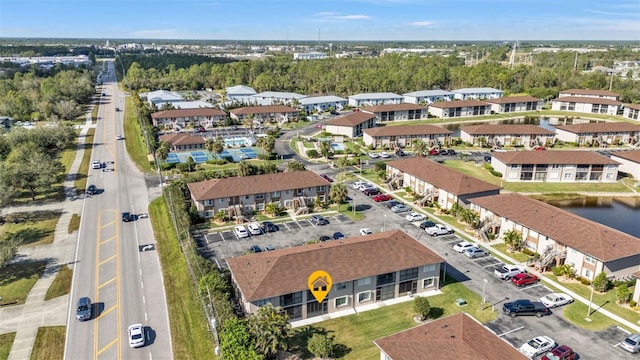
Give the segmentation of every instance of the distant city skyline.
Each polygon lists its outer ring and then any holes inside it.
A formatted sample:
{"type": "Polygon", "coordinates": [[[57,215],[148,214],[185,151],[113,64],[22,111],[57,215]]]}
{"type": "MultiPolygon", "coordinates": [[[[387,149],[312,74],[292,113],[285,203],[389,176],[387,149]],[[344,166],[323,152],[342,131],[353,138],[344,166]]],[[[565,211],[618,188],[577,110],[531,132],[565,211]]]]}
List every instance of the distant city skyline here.
{"type": "Polygon", "coordinates": [[[591,0],[452,0],[444,1],[422,0],[328,0],[324,1],[286,0],[206,0],[177,1],[155,0],[110,1],[94,0],[2,0],[0,7],[0,37],[126,39],[211,40],[372,41],[555,40],[640,40],[640,0],[610,0],[606,2],[591,0]]]}

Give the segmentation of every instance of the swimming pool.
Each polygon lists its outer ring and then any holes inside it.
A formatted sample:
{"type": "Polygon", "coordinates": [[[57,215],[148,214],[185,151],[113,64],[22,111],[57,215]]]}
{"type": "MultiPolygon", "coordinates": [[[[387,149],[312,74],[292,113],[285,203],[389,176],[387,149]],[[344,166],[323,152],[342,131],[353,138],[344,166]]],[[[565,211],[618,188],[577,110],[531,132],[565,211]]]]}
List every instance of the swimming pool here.
{"type": "Polygon", "coordinates": [[[330,144],[333,150],[342,151],[346,150],[344,144],[340,143],[332,143],[330,144]]]}
{"type": "Polygon", "coordinates": [[[251,137],[235,137],[233,138],[224,138],[223,142],[224,140],[225,147],[230,147],[249,146],[254,146],[255,144],[255,139],[251,137]]]}

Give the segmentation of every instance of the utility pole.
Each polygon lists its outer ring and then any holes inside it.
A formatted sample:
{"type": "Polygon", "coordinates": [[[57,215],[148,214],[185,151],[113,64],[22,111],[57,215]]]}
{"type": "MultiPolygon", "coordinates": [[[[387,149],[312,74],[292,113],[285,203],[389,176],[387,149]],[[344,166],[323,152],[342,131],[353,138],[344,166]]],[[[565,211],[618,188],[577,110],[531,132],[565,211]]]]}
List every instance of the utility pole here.
{"type": "Polygon", "coordinates": [[[577,66],[578,54],[577,51],[575,55],[574,66],[574,71],[577,71],[577,66]]]}

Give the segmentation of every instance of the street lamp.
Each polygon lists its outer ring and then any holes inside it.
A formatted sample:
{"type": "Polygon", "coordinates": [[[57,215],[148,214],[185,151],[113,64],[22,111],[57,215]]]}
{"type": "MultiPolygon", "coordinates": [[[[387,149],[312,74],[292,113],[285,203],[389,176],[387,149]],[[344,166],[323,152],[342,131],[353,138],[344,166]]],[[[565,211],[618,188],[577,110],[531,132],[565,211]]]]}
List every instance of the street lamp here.
{"type": "Polygon", "coordinates": [[[592,305],[593,296],[594,292],[594,286],[592,282],[591,287],[591,291],[589,303],[587,315],[587,318],[584,320],[591,321],[590,317],[592,305]]]}
{"type": "MultiPolygon", "coordinates": [[[[446,281],[446,274],[447,260],[448,252],[446,252],[444,253],[445,257],[444,270],[444,274],[443,279],[441,283],[444,284],[446,281]]],[[[440,287],[442,287],[441,285],[440,287]]]]}
{"type": "Polygon", "coordinates": [[[488,281],[487,279],[483,279],[483,288],[482,297],[482,301],[480,305],[480,309],[481,311],[484,304],[486,301],[485,297],[485,293],[486,285],[488,281]]]}

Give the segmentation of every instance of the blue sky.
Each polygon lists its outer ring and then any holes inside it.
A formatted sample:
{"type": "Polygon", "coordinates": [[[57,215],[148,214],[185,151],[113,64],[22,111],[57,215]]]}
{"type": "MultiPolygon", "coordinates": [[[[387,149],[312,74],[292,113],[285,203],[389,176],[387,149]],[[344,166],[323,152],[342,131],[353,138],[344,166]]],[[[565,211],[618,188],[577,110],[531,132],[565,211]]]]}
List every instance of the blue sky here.
{"type": "Polygon", "coordinates": [[[382,40],[640,40],[640,0],[377,0],[331,0],[319,1],[297,0],[109,0],[0,0],[0,37],[44,37],[126,39],[291,40],[382,40]]]}

